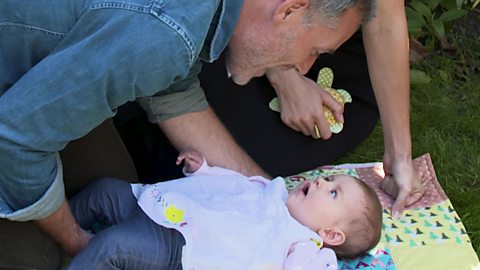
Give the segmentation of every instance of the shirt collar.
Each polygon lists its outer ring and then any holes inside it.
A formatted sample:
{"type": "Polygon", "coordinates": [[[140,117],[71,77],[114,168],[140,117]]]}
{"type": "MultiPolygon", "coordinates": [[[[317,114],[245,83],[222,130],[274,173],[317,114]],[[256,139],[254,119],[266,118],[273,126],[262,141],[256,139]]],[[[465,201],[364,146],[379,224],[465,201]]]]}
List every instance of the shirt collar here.
{"type": "Polygon", "coordinates": [[[210,63],[217,59],[225,49],[233,33],[235,26],[238,21],[243,4],[243,0],[221,0],[211,24],[203,47],[199,57],[202,60],[210,63]]]}

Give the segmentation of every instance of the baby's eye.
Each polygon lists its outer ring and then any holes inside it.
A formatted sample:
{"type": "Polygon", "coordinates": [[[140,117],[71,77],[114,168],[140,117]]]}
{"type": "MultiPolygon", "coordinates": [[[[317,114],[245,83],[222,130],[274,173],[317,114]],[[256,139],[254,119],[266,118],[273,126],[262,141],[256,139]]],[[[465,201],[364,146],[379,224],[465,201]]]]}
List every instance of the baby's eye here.
{"type": "Polygon", "coordinates": [[[334,199],[335,199],[337,195],[337,191],[335,190],[330,190],[330,193],[334,199]]]}

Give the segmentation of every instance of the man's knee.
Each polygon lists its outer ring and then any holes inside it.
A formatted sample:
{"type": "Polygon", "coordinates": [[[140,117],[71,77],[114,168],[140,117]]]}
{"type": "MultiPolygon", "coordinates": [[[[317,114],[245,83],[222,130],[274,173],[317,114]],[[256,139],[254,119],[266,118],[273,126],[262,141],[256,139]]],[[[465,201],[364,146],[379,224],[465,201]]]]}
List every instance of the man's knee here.
{"type": "Polygon", "coordinates": [[[120,179],[109,177],[103,177],[93,182],[86,187],[81,193],[87,193],[91,196],[97,196],[97,198],[101,197],[106,198],[111,196],[115,196],[121,198],[125,196],[132,195],[131,187],[129,182],[120,179]]]}

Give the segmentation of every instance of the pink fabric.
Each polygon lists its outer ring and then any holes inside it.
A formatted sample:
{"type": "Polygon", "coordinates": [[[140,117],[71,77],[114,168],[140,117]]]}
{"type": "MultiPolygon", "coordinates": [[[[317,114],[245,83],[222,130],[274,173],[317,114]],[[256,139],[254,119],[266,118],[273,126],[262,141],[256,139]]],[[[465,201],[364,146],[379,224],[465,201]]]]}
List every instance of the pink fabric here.
{"type": "MultiPolygon", "coordinates": [[[[411,209],[430,206],[442,202],[448,198],[438,182],[432,163],[431,159],[429,154],[425,154],[413,160],[418,173],[418,175],[423,185],[427,191],[421,200],[406,209],[411,209]]],[[[379,167],[371,168],[356,168],[360,178],[372,187],[378,195],[384,209],[390,209],[393,203],[393,199],[382,191],[380,188],[380,183],[383,178],[383,170],[380,163],[379,167]]]]}
{"type": "Polygon", "coordinates": [[[293,245],[293,250],[288,256],[284,263],[284,270],[338,270],[337,259],[334,251],[328,248],[321,248],[319,249],[314,241],[310,241],[308,242],[303,242],[297,243],[293,245]]]}

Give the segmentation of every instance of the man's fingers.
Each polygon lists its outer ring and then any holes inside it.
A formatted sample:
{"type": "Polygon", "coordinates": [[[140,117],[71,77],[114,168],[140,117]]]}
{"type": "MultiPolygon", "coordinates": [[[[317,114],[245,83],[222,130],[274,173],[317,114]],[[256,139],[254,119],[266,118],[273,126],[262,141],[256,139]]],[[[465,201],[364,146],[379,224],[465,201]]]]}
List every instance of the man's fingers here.
{"type": "Polygon", "coordinates": [[[414,190],[400,190],[400,191],[396,200],[392,208],[392,215],[395,217],[400,217],[401,214],[405,208],[410,206],[419,201],[422,197],[424,193],[424,191],[423,186],[419,186],[421,187],[418,187],[414,190]]]}
{"type": "Polygon", "coordinates": [[[324,114],[323,109],[322,110],[318,112],[315,116],[314,121],[314,128],[315,126],[317,127],[315,131],[314,135],[317,135],[316,132],[317,129],[320,135],[320,137],[318,137],[314,136],[314,138],[321,138],[325,140],[330,138],[332,134],[330,130],[329,126],[324,114]]]}
{"type": "Polygon", "coordinates": [[[312,136],[313,133],[314,135],[314,130],[310,127],[304,124],[305,125],[302,125],[299,129],[299,130],[303,135],[308,136],[312,136]]]}
{"type": "Polygon", "coordinates": [[[397,198],[392,207],[392,213],[391,213],[393,217],[397,218],[401,217],[401,215],[405,208],[405,204],[408,196],[408,192],[402,191],[401,190],[397,198]]]}
{"type": "Polygon", "coordinates": [[[405,204],[407,207],[410,206],[420,200],[423,196],[425,192],[425,189],[421,180],[416,176],[413,179],[413,189],[410,193],[410,195],[407,199],[405,204]]]}
{"type": "Polygon", "coordinates": [[[298,132],[302,132],[303,134],[303,127],[298,125],[299,124],[295,121],[291,119],[286,115],[282,111],[281,115],[281,119],[283,123],[292,129],[298,132]]]}
{"type": "Polygon", "coordinates": [[[413,192],[408,198],[407,198],[405,203],[405,207],[408,207],[419,201],[422,197],[424,193],[424,189],[413,192]]]}
{"type": "Polygon", "coordinates": [[[337,122],[342,123],[344,123],[343,112],[342,110],[342,112],[338,111],[332,111],[333,114],[337,122]]]}
{"type": "Polygon", "coordinates": [[[383,191],[391,197],[396,199],[399,193],[399,189],[398,186],[391,175],[386,175],[380,186],[383,191]]]}
{"type": "Polygon", "coordinates": [[[321,138],[325,140],[329,139],[332,135],[332,132],[331,132],[327,122],[324,117],[324,119],[320,120],[318,120],[316,121],[321,123],[317,124],[318,125],[320,134],[321,134],[321,138]]]}
{"type": "Polygon", "coordinates": [[[383,191],[391,197],[396,199],[396,200],[393,205],[391,211],[392,216],[396,217],[398,218],[401,214],[403,212],[404,206],[404,201],[406,197],[405,192],[401,192],[392,175],[386,175],[382,182],[380,186],[383,191]]]}
{"type": "Polygon", "coordinates": [[[397,199],[392,207],[392,215],[397,218],[400,217],[405,208],[410,206],[417,202],[422,198],[423,194],[423,190],[419,190],[412,193],[410,193],[407,191],[400,191],[400,193],[397,198],[397,199]]]}
{"type": "Polygon", "coordinates": [[[329,93],[325,91],[325,95],[322,95],[323,103],[323,105],[330,109],[330,110],[333,114],[335,118],[338,122],[343,123],[344,121],[343,115],[344,107],[333,98],[329,93]]]}

